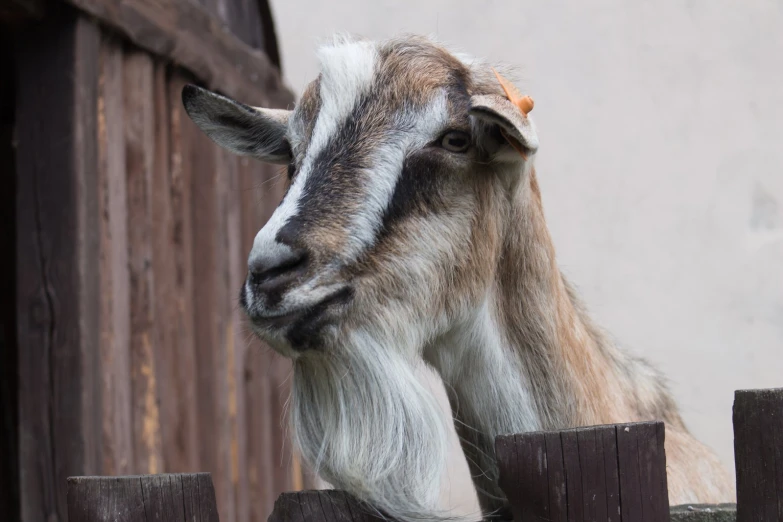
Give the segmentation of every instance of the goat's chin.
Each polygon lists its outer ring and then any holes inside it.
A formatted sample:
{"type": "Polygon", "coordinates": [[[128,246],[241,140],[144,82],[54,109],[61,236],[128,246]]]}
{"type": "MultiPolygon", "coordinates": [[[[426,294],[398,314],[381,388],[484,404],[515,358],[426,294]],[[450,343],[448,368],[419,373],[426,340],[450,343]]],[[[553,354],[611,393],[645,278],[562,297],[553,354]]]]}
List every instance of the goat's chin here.
{"type": "Polygon", "coordinates": [[[447,435],[443,414],[431,392],[422,385],[415,375],[415,367],[420,361],[410,359],[363,333],[353,333],[340,350],[331,352],[307,351],[295,359],[292,387],[291,417],[294,439],[304,458],[322,478],[337,488],[345,490],[390,516],[403,521],[445,519],[437,508],[441,476],[446,459],[447,435]]]}

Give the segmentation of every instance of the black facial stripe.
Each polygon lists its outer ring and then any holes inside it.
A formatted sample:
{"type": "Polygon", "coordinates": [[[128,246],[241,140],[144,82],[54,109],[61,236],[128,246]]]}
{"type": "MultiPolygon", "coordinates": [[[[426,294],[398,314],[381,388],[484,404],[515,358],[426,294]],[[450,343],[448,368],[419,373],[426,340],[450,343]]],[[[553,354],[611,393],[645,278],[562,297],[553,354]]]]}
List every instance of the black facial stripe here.
{"type": "Polygon", "coordinates": [[[375,102],[368,96],[363,96],[334,136],[328,142],[313,161],[299,203],[299,210],[296,215],[291,217],[283,228],[289,237],[301,236],[309,228],[317,224],[328,223],[337,226],[343,226],[351,216],[351,209],[361,206],[362,190],[357,190],[363,182],[360,172],[370,169],[372,156],[377,145],[389,137],[392,123],[377,116],[384,113],[380,107],[374,107],[375,102]]]}
{"type": "Polygon", "coordinates": [[[439,195],[438,188],[439,181],[437,176],[438,166],[436,158],[428,155],[420,155],[405,160],[402,172],[396,183],[392,198],[384,213],[381,229],[381,236],[388,234],[396,223],[408,216],[415,215],[425,215],[435,209],[443,203],[439,195]]]}

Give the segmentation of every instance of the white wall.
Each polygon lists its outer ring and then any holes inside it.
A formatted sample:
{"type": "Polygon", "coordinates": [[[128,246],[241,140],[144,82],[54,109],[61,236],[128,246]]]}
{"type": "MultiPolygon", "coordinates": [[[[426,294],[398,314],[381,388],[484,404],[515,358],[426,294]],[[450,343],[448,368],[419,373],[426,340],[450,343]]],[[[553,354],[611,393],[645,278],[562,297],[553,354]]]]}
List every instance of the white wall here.
{"type": "MultiPolygon", "coordinates": [[[[621,344],[646,356],[666,372],[690,428],[732,466],[731,408],[734,389],[783,386],[783,6],[778,0],[664,0],[636,2],[618,0],[518,2],[482,1],[272,0],[287,81],[298,91],[318,73],[313,53],[319,40],[339,30],[379,39],[402,32],[429,33],[474,55],[519,65],[524,89],[536,99],[535,115],[541,136],[538,169],[548,220],[564,271],[579,288],[598,322],[612,332],[621,344]]],[[[453,502],[463,511],[473,509],[473,497],[464,493],[468,481],[462,461],[455,457],[453,502]]]]}

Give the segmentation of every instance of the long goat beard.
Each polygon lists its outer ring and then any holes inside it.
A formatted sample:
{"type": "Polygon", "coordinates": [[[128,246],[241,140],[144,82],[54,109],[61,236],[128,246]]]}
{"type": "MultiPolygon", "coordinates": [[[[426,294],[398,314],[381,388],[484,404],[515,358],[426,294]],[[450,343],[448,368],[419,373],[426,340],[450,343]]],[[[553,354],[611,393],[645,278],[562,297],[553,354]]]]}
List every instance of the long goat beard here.
{"type": "Polygon", "coordinates": [[[365,335],[354,334],[346,347],[341,347],[340,353],[308,352],[295,359],[292,387],[291,417],[294,440],[304,458],[321,478],[337,488],[347,491],[390,517],[403,521],[447,519],[438,510],[441,477],[445,464],[448,446],[444,416],[433,395],[415,376],[416,364],[424,364],[418,358],[405,356],[365,335]]]}

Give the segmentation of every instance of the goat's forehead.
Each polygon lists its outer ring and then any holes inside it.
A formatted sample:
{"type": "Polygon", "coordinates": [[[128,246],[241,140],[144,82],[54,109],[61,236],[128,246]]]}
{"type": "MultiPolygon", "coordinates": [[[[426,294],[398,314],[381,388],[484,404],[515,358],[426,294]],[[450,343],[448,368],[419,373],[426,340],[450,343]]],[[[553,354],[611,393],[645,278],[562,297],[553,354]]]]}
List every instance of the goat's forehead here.
{"type": "Polygon", "coordinates": [[[311,119],[323,108],[332,112],[345,113],[364,96],[385,101],[389,110],[405,106],[423,104],[442,93],[444,89],[466,89],[470,80],[469,71],[465,64],[442,48],[424,39],[414,39],[378,43],[367,41],[348,42],[321,48],[318,53],[321,66],[321,75],[304,90],[297,108],[304,120],[311,119]]]}

